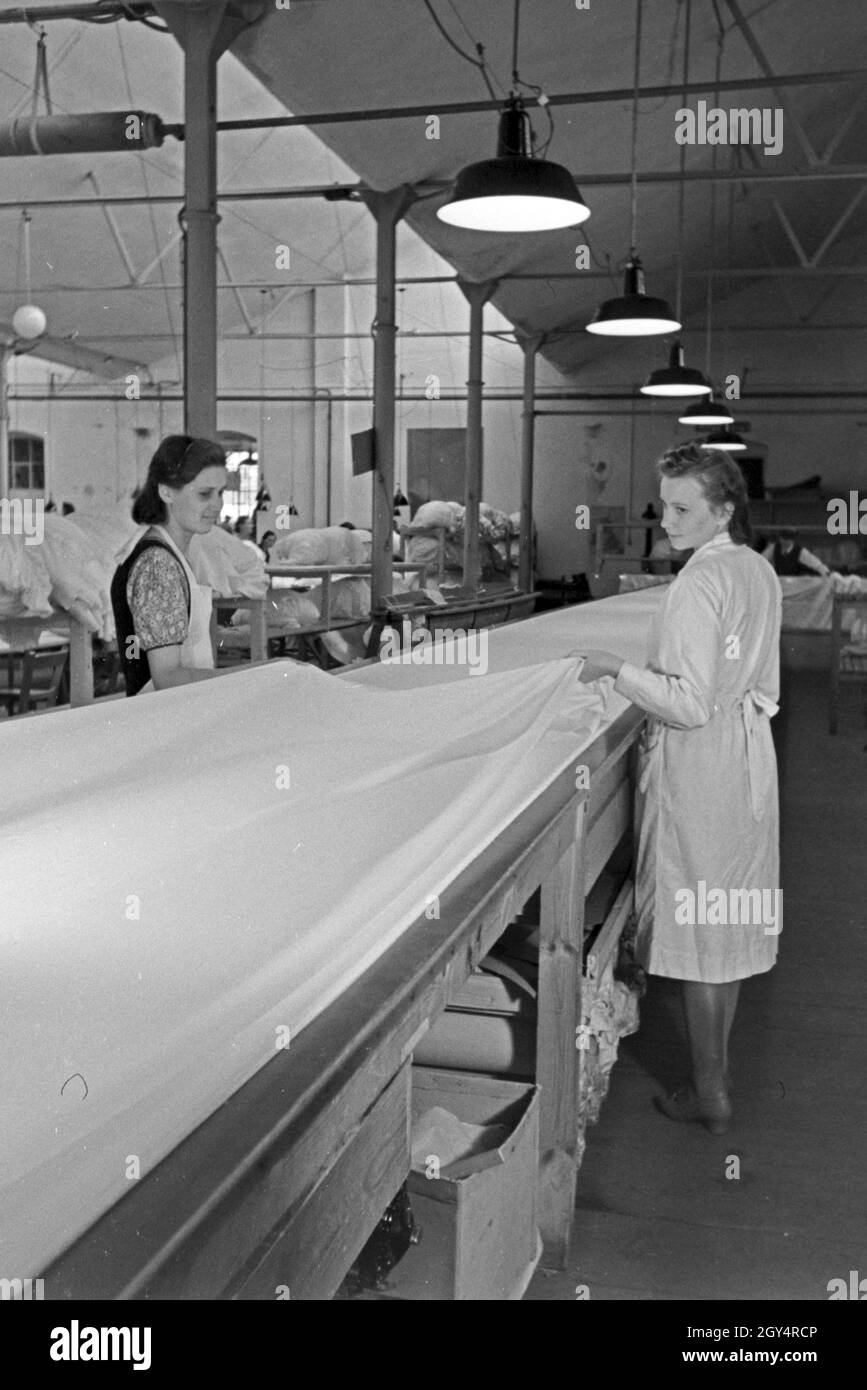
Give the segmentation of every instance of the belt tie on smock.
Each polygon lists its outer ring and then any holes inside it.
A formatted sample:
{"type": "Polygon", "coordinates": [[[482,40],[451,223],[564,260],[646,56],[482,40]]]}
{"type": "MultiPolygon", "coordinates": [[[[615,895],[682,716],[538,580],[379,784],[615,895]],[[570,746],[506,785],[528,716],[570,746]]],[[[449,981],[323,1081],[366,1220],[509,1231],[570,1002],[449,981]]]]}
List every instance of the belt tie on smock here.
{"type": "Polygon", "coordinates": [[[752,815],[755,821],[760,821],[764,814],[767,798],[773,784],[775,773],[775,762],[771,745],[764,740],[760,742],[757,736],[760,721],[763,716],[772,717],[780,708],[769,697],[756,690],[748,690],[735,706],[741,712],[746,738],[747,761],[752,815]]]}
{"type": "Polygon", "coordinates": [[[640,771],[638,783],[638,788],[641,795],[646,794],[652,772],[660,757],[662,736],[665,726],[663,721],[653,716],[648,716],[641,734],[639,742],[639,765],[640,771]]]}
{"type": "MultiPolygon", "coordinates": [[[[758,739],[759,720],[764,716],[770,717],[777,713],[779,706],[759,690],[749,690],[730,707],[740,713],[745,732],[751,813],[757,823],[763,818],[766,802],[774,780],[775,765],[769,744],[758,739]]],[[[665,722],[651,715],[646,721],[640,741],[640,773],[638,787],[641,794],[646,794],[653,770],[660,759],[665,722]]]]}

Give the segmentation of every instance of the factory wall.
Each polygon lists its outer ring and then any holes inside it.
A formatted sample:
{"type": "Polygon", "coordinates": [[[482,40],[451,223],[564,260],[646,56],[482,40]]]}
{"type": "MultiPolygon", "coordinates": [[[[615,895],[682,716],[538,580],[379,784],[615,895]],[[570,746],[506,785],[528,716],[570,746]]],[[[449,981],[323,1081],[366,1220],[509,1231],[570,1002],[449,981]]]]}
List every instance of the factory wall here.
{"type": "MultiPolygon", "coordinates": [[[[267,333],[358,335],[263,340],[235,322],[234,303],[221,296],[221,308],[233,318],[218,352],[221,392],[318,390],[320,401],[220,402],[217,426],[261,437],[263,465],[273,504],[293,502],[299,513],[295,526],[370,522],[371,477],[352,477],[351,434],[372,424],[372,404],[329,402],[329,392],[373,388],[373,287],[337,287],[297,291],[284,302],[247,303],[254,326],[264,314],[267,333]]],[[[841,331],[738,335],[736,354],[728,351],[726,333],[716,342],[711,373],[719,384],[732,372],[742,378],[745,400],[728,402],[736,416],[751,424],[747,439],[767,445],[766,484],[779,487],[819,473],[825,489],[844,492],[864,459],[867,436],[850,403],[828,403],[836,418],[809,401],[749,408],[750,391],[781,389],[859,390],[867,334],[841,331]]],[[[631,400],[588,402],[581,415],[536,418],[536,491],[539,573],[548,579],[584,571],[593,579],[594,562],[589,532],[575,528],[576,506],[624,508],[628,498],[630,459],[634,476],[633,509],[637,515],[658,495],[652,462],[663,448],[691,437],[670,404],[639,399],[633,421],[631,400]]],[[[63,383],[71,374],[25,355],[10,362],[10,427],[45,435],[49,490],[56,502],[69,501],[82,510],[97,511],[126,499],[143,478],[153,449],[163,434],[182,431],[181,402],[126,399],[123,382],[113,384],[119,399],[98,402],[63,399],[63,383]],[[16,391],[47,383],[52,371],[59,394],[44,402],[15,400],[16,391]]],[[[397,341],[396,477],[406,484],[406,430],[465,426],[467,404],[447,397],[467,388],[467,303],[454,285],[414,285],[398,295],[398,324],[406,334],[397,341]],[[421,333],[445,329],[456,336],[422,338],[421,333]]],[[[510,513],[520,506],[521,400],[517,400],[484,402],[484,500],[510,513]]],[[[619,342],[569,379],[539,356],[538,389],[634,392],[651,369],[664,361],[665,343],[619,342]]],[[[521,391],[522,354],[515,344],[486,335],[483,372],[486,392],[521,391]]],[[[167,393],[177,393],[178,360],[171,355],[152,367],[167,393]]],[[[685,337],[689,362],[703,366],[702,343],[696,333],[685,337]]],[[[495,308],[486,307],[487,332],[508,327],[495,308]]],[[[540,401],[540,409],[555,411],[557,403],[540,401]]]]}

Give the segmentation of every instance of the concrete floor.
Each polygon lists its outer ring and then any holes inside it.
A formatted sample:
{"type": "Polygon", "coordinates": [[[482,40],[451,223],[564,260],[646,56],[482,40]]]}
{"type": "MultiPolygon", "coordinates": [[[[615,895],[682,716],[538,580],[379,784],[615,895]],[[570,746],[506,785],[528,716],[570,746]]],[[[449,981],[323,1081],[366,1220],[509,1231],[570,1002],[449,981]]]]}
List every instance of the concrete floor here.
{"type": "Polygon", "coordinates": [[[525,1297],[530,1300],[574,1300],[579,1293],[594,1300],[828,1300],[828,1282],[857,1270],[867,1276],[867,1007],[867,746],[862,687],[844,686],[839,734],[827,735],[827,675],[801,670],[785,677],[786,716],[775,732],[781,769],[783,930],[776,969],[745,982],[732,1038],[735,1117],[730,1134],[716,1138],[699,1125],[673,1123],[654,1110],[651,1096],[682,1081],[688,1069],[677,983],[653,977],[642,1007],[642,1029],[624,1043],[599,1124],[591,1130],[581,1173],[569,1268],[564,1274],[538,1270],[525,1297]]]}

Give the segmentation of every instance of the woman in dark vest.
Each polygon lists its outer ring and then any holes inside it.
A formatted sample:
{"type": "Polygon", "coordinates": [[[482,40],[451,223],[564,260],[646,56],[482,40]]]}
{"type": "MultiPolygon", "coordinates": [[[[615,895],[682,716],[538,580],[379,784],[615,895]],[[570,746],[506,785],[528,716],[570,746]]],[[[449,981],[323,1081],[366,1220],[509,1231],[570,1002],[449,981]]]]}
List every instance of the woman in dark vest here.
{"type": "Polygon", "coordinates": [[[831,572],[823,562],[800,544],[796,531],[790,528],[781,530],[776,541],[769,541],[762,552],[764,557],[772,564],[777,574],[783,576],[801,576],[815,574],[826,578],[831,572]]]}
{"type": "Polygon", "coordinates": [[[219,518],[227,478],[224,452],[218,444],[206,439],[174,434],[163,439],[152,458],[144,487],[133,504],[133,520],[150,527],[112,577],[111,594],[119,651],[128,696],[167,688],[216,676],[210,634],[212,605],[210,586],[199,584],[187,560],[191,537],[209,532],[219,518]]]}

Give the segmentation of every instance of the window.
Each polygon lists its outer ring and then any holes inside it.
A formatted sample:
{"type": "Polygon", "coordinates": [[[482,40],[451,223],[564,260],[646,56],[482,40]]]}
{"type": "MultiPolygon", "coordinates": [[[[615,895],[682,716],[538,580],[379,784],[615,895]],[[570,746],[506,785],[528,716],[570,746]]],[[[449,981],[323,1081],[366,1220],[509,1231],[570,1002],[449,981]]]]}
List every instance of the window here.
{"type": "Polygon", "coordinates": [[[21,432],[10,432],[8,439],[11,490],[44,495],[45,490],[44,440],[40,437],[21,432]]]}
{"type": "Polygon", "coordinates": [[[223,500],[223,519],[227,518],[234,523],[240,517],[252,516],[255,508],[259,485],[258,455],[256,451],[233,451],[229,449],[227,453],[228,480],[223,500]]]}

